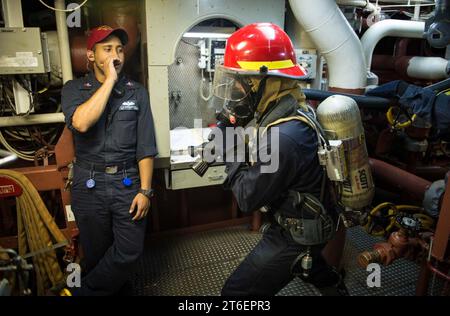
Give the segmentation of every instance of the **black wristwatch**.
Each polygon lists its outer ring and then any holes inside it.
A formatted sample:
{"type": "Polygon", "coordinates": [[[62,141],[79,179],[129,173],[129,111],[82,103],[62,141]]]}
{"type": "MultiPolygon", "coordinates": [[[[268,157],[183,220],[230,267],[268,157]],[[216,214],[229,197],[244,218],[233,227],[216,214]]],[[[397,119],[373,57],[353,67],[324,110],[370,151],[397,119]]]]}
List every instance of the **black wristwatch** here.
{"type": "Polygon", "coordinates": [[[140,188],[138,192],[142,194],[148,198],[149,199],[154,196],[154,189],[149,189],[147,190],[140,188]]]}

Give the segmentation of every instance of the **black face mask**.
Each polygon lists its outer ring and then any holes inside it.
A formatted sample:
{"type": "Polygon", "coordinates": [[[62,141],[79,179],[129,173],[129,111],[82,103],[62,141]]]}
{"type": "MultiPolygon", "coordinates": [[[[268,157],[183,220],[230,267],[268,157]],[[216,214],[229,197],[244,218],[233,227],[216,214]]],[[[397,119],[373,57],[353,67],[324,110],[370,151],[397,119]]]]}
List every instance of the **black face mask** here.
{"type": "Polygon", "coordinates": [[[237,101],[228,101],[223,107],[221,111],[216,114],[216,119],[218,120],[218,124],[223,124],[223,126],[246,126],[255,116],[255,112],[258,105],[261,99],[263,92],[265,88],[267,77],[264,77],[261,81],[256,93],[252,92],[247,95],[244,99],[237,101]]]}
{"type": "Polygon", "coordinates": [[[239,101],[230,101],[225,105],[223,106],[222,110],[215,115],[219,125],[220,124],[225,127],[230,126],[244,126],[253,119],[254,115],[254,111],[250,101],[251,101],[251,97],[249,96],[244,99],[239,101]]]}

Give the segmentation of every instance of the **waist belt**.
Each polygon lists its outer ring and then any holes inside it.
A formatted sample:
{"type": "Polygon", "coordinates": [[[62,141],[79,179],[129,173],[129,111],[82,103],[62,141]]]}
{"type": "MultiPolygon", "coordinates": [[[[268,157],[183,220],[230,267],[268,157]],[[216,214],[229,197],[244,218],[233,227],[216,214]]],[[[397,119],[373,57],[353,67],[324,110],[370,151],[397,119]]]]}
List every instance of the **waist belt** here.
{"type": "Polygon", "coordinates": [[[137,164],[135,160],[131,160],[123,162],[103,164],[94,163],[82,160],[81,160],[77,158],[75,160],[75,164],[81,168],[92,171],[110,174],[115,174],[125,169],[125,170],[134,167],[136,167],[137,164]]]}
{"type": "Polygon", "coordinates": [[[310,246],[324,244],[332,238],[334,234],[334,225],[332,220],[328,215],[320,216],[315,219],[302,219],[285,217],[278,212],[274,214],[277,223],[284,229],[289,232],[294,241],[302,245],[310,246]]]}
{"type": "Polygon", "coordinates": [[[293,205],[298,211],[300,218],[285,217],[280,211],[274,211],[274,216],[277,223],[291,234],[293,240],[302,245],[306,245],[311,246],[325,243],[332,238],[334,231],[334,224],[332,219],[326,212],[321,202],[311,194],[305,193],[294,192],[298,197],[293,203],[293,205]],[[305,215],[309,212],[308,216],[301,216],[305,215]]]}

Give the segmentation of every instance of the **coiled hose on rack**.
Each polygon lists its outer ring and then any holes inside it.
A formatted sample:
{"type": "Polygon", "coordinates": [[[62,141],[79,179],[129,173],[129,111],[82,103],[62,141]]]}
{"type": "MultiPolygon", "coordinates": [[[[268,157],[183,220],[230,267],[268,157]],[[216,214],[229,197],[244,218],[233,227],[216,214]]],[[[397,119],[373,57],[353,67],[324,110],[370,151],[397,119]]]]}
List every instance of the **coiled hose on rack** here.
{"type": "Polygon", "coordinates": [[[22,188],[23,192],[20,196],[16,198],[18,234],[18,254],[24,258],[32,257],[37,283],[37,295],[44,295],[46,290],[64,281],[64,277],[56,255],[55,248],[61,247],[69,244],[66,238],[62,233],[49,213],[41,197],[36,189],[26,176],[18,172],[4,169],[0,169],[0,177],[6,177],[11,179],[18,183],[22,188]]]}

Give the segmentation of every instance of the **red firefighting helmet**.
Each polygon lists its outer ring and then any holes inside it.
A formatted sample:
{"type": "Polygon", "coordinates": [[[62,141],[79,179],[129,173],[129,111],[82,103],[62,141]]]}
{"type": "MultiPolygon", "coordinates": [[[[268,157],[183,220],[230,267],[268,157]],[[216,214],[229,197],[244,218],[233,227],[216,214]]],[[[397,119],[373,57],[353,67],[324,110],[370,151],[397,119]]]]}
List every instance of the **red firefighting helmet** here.
{"type": "Polygon", "coordinates": [[[228,70],[232,70],[237,71],[242,74],[255,75],[260,75],[262,71],[269,75],[285,77],[296,79],[304,78],[307,74],[306,70],[297,63],[293,45],[287,34],[278,26],[272,23],[255,23],[246,26],[233,33],[228,39],[226,46],[223,67],[228,70]]]}

